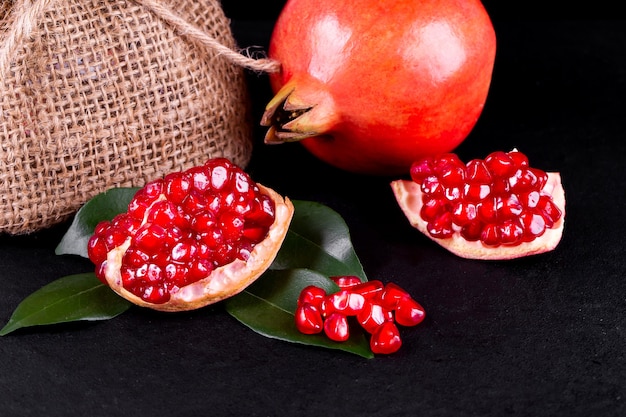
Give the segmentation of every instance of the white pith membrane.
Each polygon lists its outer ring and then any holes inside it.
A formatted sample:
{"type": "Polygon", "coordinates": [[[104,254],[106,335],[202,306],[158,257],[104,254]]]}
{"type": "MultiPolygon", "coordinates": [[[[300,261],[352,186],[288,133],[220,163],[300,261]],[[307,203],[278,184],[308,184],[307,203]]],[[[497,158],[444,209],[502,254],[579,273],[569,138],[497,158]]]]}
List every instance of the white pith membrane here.
{"type": "Polygon", "coordinates": [[[427,223],[421,218],[420,213],[423,204],[421,186],[412,180],[396,180],[391,182],[391,186],[398,204],[412,226],[417,229],[432,240],[456,255],[468,259],[497,260],[511,259],[543,253],[555,249],[561,239],[563,231],[565,218],[565,194],[561,182],[560,173],[548,172],[548,179],[542,191],[552,196],[552,200],[562,212],[561,218],[551,228],[547,228],[541,236],[529,242],[525,242],[515,245],[500,245],[496,247],[486,245],[479,241],[469,241],[461,237],[459,233],[455,233],[452,237],[443,239],[432,237],[427,230],[427,223]]]}
{"type": "MultiPolygon", "coordinates": [[[[206,277],[183,287],[170,291],[170,298],[167,302],[160,304],[150,303],[137,296],[123,287],[121,273],[122,260],[131,243],[132,236],[128,238],[125,243],[108,252],[106,262],[105,277],[111,289],[124,298],[137,305],[161,311],[186,311],[200,308],[238,294],[262,275],[269,267],[275,258],[286,235],[295,209],[289,198],[284,198],[273,190],[257,183],[258,187],[262,193],[270,197],[275,202],[275,218],[265,239],[255,245],[246,261],[239,259],[215,269],[206,277]]],[[[166,197],[162,196],[154,201],[152,205],[166,197]]],[[[144,217],[147,218],[150,208],[144,217]]],[[[146,222],[145,218],[142,224],[146,222]]]]}

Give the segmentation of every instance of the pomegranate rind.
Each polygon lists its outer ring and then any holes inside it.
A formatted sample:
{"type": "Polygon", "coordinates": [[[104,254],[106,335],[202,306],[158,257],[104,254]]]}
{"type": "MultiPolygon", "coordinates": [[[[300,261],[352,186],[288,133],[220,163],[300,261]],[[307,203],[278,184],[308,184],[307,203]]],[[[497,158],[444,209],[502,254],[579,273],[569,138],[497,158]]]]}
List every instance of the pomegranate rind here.
{"type": "Polygon", "coordinates": [[[561,181],[560,173],[550,172],[548,176],[548,180],[542,191],[546,192],[552,196],[553,201],[562,212],[562,216],[550,229],[546,229],[544,234],[532,241],[513,246],[502,245],[495,247],[488,246],[479,241],[475,242],[465,240],[458,233],[449,238],[442,239],[432,237],[427,230],[427,224],[420,216],[420,211],[423,205],[420,185],[410,180],[395,180],[390,183],[395,197],[402,211],[407,218],[410,224],[426,236],[452,253],[462,258],[484,260],[506,260],[539,254],[554,250],[561,240],[565,222],[565,193],[561,181]]]}
{"type": "Polygon", "coordinates": [[[295,208],[292,203],[287,197],[283,197],[272,189],[256,183],[262,193],[270,197],[275,202],[275,219],[268,232],[268,236],[254,247],[247,261],[238,259],[228,264],[215,269],[206,277],[170,293],[170,298],[167,302],[160,304],[149,303],[122,287],[121,267],[124,254],[130,245],[130,238],[123,244],[108,253],[105,277],[111,289],[122,297],[139,306],[146,307],[160,311],[171,312],[195,310],[220,301],[238,294],[260,277],[269,267],[275,258],[287,234],[295,208]]]}

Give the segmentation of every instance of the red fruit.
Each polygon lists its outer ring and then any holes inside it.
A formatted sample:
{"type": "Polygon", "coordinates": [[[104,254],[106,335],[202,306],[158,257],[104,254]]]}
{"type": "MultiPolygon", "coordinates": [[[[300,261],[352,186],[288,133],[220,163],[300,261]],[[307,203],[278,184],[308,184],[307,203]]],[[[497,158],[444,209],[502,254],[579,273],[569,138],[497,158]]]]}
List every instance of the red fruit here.
{"type": "Polygon", "coordinates": [[[338,291],[326,296],[324,290],[313,285],[306,286],[299,295],[295,314],[295,324],[299,331],[305,334],[317,334],[322,326],[327,337],[334,341],[342,342],[348,339],[350,331],[348,317],[353,317],[367,333],[371,333],[370,344],[373,353],[388,354],[397,351],[402,344],[396,323],[405,326],[415,326],[425,319],[425,310],[404,289],[393,283],[384,284],[377,280],[361,282],[357,277],[344,276],[330,278],[338,284],[346,284],[338,291]]]}
{"type": "Polygon", "coordinates": [[[357,173],[393,175],[407,172],[414,161],[426,155],[451,151],[465,139],[481,114],[489,90],[496,49],[496,38],[490,18],[479,0],[426,0],[404,1],[355,0],[351,1],[321,0],[289,0],[280,14],[271,37],[269,56],[281,63],[281,71],[269,76],[275,96],[267,105],[260,124],[270,126],[265,139],[266,143],[301,142],[312,154],[331,165],[357,173]]]}
{"type": "Polygon", "coordinates": [[[236,294],[253,282],[268,268],[278,251],[287,232],[294,210],[291,202],[270,189],[254,182],[244,171],[224,158],[216,158],[199,167],[169,175],[151,182],[137,192],[129,205],[128,211],[98,225],[88,244],[89,257],[96,265],[96,276],[120,295],[136,304],[164,311],[176,311],[196,309],[236,294]]]}
{"type": "Polygon", "coordinates": [[[403,326],[414,326],[422,322],[425,317],[425,312],[423,308],[419,303],[409,296],[407,295],[401,299],[398,303],[394,313],[395,322],[403,326]]]}
{"type": "Polygon", "coordinates": [[[402,341],[400,337],[399,330],[393,322],[387,321],[380,325],[372,335],[370,341],[370,347],[373,353],[380,354],[391,354],[397,352],[400,348],[402,344],[402,341]]]}
{"type": "MultiPolygon", "coordinates": [[[[466,165],[464,184],[454,182],[454,189],[461,187],[465,191],[452,199],[445,188],[434,191],[424,186],[425,180],[438,181],[445,177],[460,177],[455,166],[445,169],[446,164],[439,162],[439,156],[417,161],[410,172],[412,180],[395,180],[391,184],[396,200],[411,224],[427,236],[456,255],[472,259],[508,259],[546,252],[554,249],[560,241],[563,233],[565,213],[565,196],[559,173],[548,173],[529,166],[528,157],[516,150],[507,153],[499,151],[491,153],[485,160],[472,160],[466,165]],[[452,175],[446,172],[452,170],[452,175]]],[[[446,161],[450,158],[446,155],[442,158],[446,161]]]]}
{"type": "Polygon", "coordinates": [[[297,301],[297,306],[307,303],[314,306],[320,311],[322,311],[322,304],[326,299],[326,291],[319,287],[313,285],[309,285],[302,290],[297,301]]]}
{"type": "Polygon", "coordinates": [[[348,288],[358,284],[362,283],[361,279],[359,277],[355,276],[335,276],[330,278],[334,282],[341,288],[348,288]]]}
{"type": "Polygon", "coordinates": [[[382,324],[386,321],[393,321],[394,317],[392,312],[384,307],[380,304],[374,302],[368,301],[364,305],[361,311],[357,314],[356,318],[358,322],[363,328],[366,331],[371,334],[375,332],[379,327],[382,324]]]}
{"type": "Polygon", "coordinates": [[[295,313],[295,321],[297,329],[304,334],[316,334],[322,332],[324,329],[324,322],[321,314],[318,308],[306,302],[299,305],[298,306],[295,313]]]}
{"type": "Polygon", "coordinates": [[[371,280],[356,285],[350,288],[350,291],[361,295],[367,300],[371,300],[375,298],[383,292],[384,286],[382,282],[378,280],[371,280]]]}
{"type": "Polygon", "coordinates": [[[384,290],[377,301],[386,308],[390,310],[395,310],[402,299],[410,295],[402,288],[396,284],[389,282],[384,286],[384,290]]]}
{"type": "Polygon", "coordinates": [[[325,309],[325,314],[331,314],[335,311],[347,316],[354,316],[362,309],[365,302],[363,295],[344,289],[328,296],[326,300],[325,309]]]}
{"type": "Polygon", "coordinates": [[[347,340],[349,337],[349,327],[346,315],[336,312],[329,315],[324,322],[324,331],[328,338],[334,341],[342,342],[347,340]]]}

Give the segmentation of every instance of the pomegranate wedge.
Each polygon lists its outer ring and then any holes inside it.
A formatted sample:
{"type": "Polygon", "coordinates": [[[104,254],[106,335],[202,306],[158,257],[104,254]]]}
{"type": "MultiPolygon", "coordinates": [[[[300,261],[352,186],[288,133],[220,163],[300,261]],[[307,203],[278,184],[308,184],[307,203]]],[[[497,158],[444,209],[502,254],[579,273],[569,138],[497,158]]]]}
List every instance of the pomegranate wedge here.
{"type": "Polygon", "coordinates": [[[411,168],[411,180],[395,180],[391,184],[396,200],[412,226],[451,252],[463,258],[476,259],[512,259],[554,250],[562,238],[565,215],[565,195],[559,173],[547,173],[529,165],[527,157],[516,149],[507,153],[499,151],[491,154],[483,160],[475,159],[465,164],[454,154],[449,153],[425,158],[414,163],[411,168]]]}
{"type": "Polygon", "coordinates": [[[291,202],[270,189],[254,182],[245,172],[225,158],[218,158],[183,172],[177,172],[149,183],[135,195],[126,212],[98,225],[88,244],[89,257],[96,264],[96,275],[117,293],[135,304],[163,311],[178,311],[196,309],[237,294],[259,277],[271,264],[285,238],[294,210],[291,202]]]}

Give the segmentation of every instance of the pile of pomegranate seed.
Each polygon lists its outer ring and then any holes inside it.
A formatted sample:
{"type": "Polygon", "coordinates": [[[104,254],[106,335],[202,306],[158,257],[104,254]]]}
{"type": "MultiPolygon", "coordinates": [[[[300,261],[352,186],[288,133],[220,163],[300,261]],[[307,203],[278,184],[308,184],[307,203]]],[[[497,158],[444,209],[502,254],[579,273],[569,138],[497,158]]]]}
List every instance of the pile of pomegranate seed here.
{"type": "Polygon", "coordinates": [[[421,305],[410,296],[404,289],[393,283],[384,284],[377,280],[362,282],[357,276],[338,276],[330,278],[341,288],[336,292],[328,295],[323,288],[311,285],[302,290],[298,299],[295,315],[295,323],[298,330],[305,334],[314,334],[323,333],[331,340],[341,342],[346,340],[350,337],[349,318],[354,318],[370,336],[370,348],[374,354],[390,354],[398,351],[402,344],[398,327],[396,323],[402,326],[415,326],[424,320],[425,312],[421,305]]]}
{"type": "Polygon", "coordinates": [[[138,192],[129,204],[128,212],[118,215],[111,221],[100,222],[88,244],[89,257],[96,265],[96,275],[105,283],[107,255],[111,250],[125,244],[129,245],[123,256],[121,270],[122,287],[144,300],[154,304],[166,303],[170,298],[170,292],[206,277],[216,268],[238,259],[247,260],[255,245],[264,239],[275,218],[275,205],[271,198],[264,194],[245,172],[225,158],[217,158],[209,161],[204,165],[181,172],[173,173],[149,183],[138,192]]]}
{"type": "Polygon", "coordinates": [[[480,241],[487,246],[516,245],[534,240],[555,224],[562,215],[549,193],[543,190],[549,178],[546,172],[529,166],[528,157],[516,150],[508,152],[497,151],[490,154],[484,160],[474,159],[465,164],[455,154],[449,153],[423,159],[414,163],[410,171],[412,180],[419,184],[423,195],[423,206],[420,213],[423,220],[427,222],[427,231],[435,238],[448,238],[458,232],[466,241],[480,241]]]}

